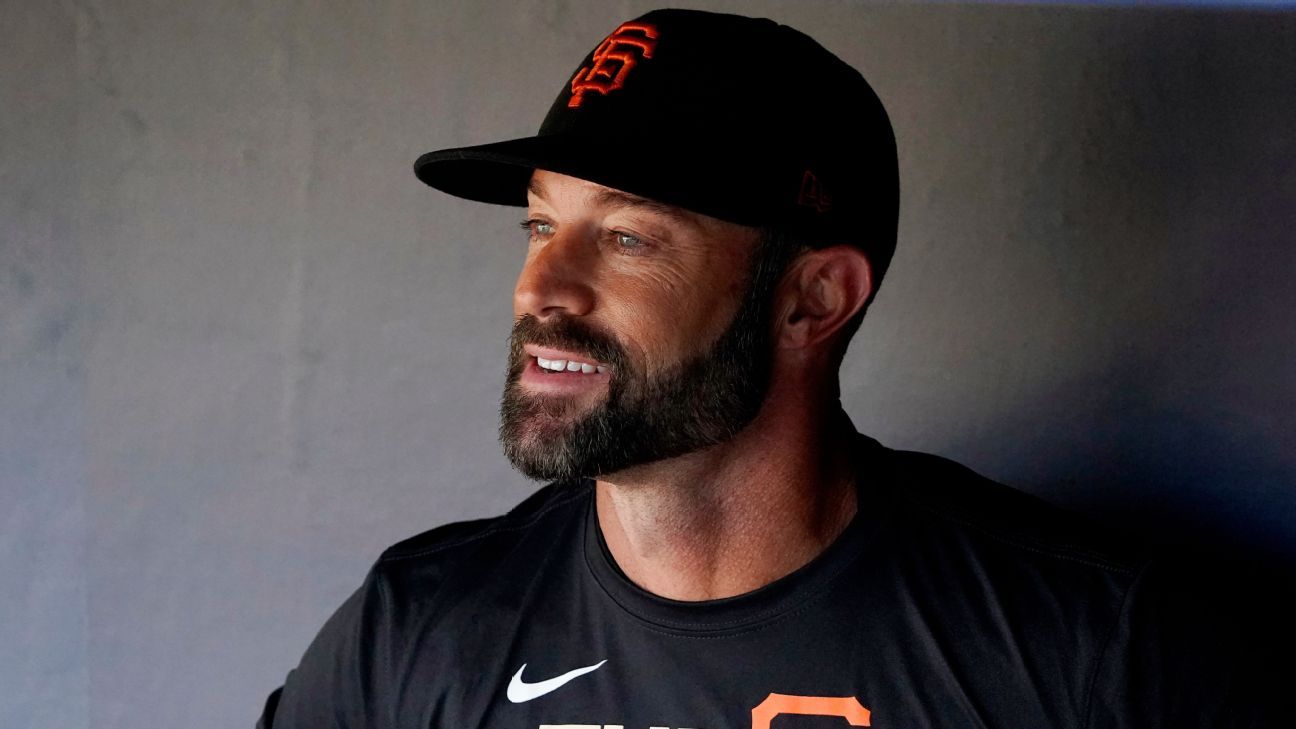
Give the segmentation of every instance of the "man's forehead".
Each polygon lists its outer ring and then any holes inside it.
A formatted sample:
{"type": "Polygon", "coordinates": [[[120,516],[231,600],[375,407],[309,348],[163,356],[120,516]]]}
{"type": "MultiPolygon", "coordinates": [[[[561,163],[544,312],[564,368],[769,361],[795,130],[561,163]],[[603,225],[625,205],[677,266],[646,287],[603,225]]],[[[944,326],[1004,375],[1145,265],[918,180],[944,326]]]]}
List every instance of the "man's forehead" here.
{"type": "Polygon", "coordinates": [[[546,170],[537,169],[531,176],[528,186],[528,196],[552,204],[559,188],[571,189],[587,203],[598,207],[612,209],[630,209],[652,213],[668,218],[676,222],[699,228],[710,228],[713,224],[726,225],[736,225],[679,207],[586,180],[546,170]]]}

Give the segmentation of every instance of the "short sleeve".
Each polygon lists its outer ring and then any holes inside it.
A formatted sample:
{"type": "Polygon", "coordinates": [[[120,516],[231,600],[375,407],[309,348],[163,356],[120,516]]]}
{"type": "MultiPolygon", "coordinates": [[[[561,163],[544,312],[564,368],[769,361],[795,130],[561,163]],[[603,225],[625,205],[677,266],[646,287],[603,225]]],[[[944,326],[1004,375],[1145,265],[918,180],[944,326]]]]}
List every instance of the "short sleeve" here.
{"type": "Polygon", "coordinates": [[[326,622],[305,653],[298,666],[289,673],[283,686],[268,697],[263,713],[257,724],[257,729],[357,729],[387,725],[383,681],[379,674],[386,663],[384,656],[387,594],[376,570],[370,571],[363,585],[346,600],[326,622]]]}

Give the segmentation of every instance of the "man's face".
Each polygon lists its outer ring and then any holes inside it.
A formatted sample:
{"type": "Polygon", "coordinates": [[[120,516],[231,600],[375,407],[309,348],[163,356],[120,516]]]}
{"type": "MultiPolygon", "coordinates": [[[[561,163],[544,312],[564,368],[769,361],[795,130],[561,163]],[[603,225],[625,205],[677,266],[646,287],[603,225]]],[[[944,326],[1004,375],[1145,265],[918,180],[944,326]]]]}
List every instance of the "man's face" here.
{"type": "Polygon", "coordinates": [[[759,231],[644,200],[583,180],[538,170],[532,178],[528,216],[529,251],[514,293],[515,326],[512,333],[508,377],[501,408],[501,440],[509,460],[528,477],[548,480],[604,475],[632,466],[684,454],[725,440],[741,430],[758,413],[768,383],[770,351],[769,314],[773,274],[751,278],[759,231]]]}

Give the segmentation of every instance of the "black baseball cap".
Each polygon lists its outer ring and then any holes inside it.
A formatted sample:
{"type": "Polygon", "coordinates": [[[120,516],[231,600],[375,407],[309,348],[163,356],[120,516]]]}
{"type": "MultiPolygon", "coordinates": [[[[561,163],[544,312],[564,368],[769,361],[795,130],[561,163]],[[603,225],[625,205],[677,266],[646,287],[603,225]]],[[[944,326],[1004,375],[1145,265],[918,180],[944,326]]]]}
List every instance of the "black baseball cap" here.
{"type": "Polygon", "coordinates": [[[557,97],[535,136],[423,154],[414,164],[416,176],[427,184],[452,195],[488,203],[524,206],[530,174],[537,168],[561,173],[735,223],[777,228],[813,246],[850,242],[867,252],[878,281],[894,253],[898,212],[898,163],[893,131],[883,105],[861,74],[803,33],[770,20],[689,10],[656,10],[619,26],[585,57],[557,97]]]}

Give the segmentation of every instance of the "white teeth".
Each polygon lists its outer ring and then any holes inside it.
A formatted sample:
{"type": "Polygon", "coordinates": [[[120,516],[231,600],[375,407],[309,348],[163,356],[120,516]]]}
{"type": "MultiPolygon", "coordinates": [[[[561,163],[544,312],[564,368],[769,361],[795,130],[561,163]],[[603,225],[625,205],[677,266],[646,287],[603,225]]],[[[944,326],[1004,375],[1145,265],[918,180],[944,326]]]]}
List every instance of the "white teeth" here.
{"type": "Polygon", "coordinates": [[[567,364],[567,360],[551,360],[540,357],[536,357],[537,364],[542,368],[557,371],[565,371],[567,364]]]}
{"type": "Polygon", "coordinates": [[[539,367],[556,372],[578,372],[583,374],[606,373],[607,369],[605,366],[591,364],[571,360],[555,359],[548,359],[541,357],[535,357],[536,361],[539,367]]]}

